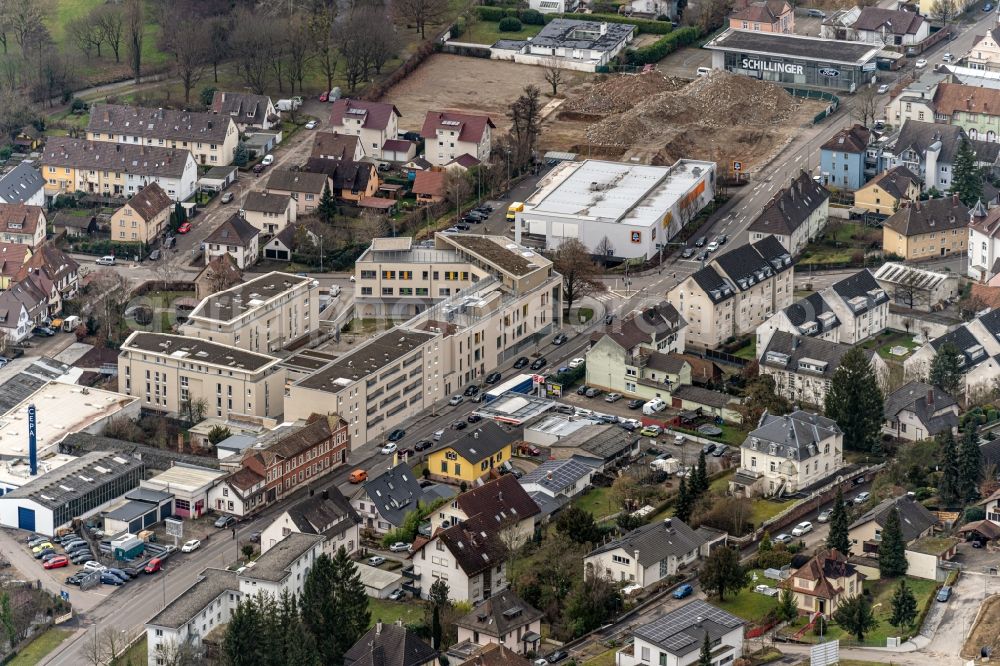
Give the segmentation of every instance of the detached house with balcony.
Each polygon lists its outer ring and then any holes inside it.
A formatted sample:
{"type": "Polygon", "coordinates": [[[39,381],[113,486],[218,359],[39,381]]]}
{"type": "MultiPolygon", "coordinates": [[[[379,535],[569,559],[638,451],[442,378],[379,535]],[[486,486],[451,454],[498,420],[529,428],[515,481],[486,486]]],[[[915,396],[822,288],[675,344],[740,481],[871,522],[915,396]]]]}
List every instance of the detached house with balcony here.
{"type": "Polygon", "coordinates": [[[903,47],[921,44],[930,35],[930,22],[916,12],[876,7],[864,7],[852,27],[855,39],[851,41],[859,41],[870,44],[884,45],[888,47],[903,47]]]}
{"type": "Polygon", "coordinates": [[[850,540],[852,553],[877,556],[882,537],[882,532],[892,511],[898,511],[903,542],[908,544],[923,537],[929,536],[938,521],[937,517],[926,508],[911,495],[907,494],[896,497],[887,498],[852,522],[849,527],[848,536],[850,540]]]}
{"type": "Polygon", "coordinates": [[[776,193],[749,227],[749,237],[751,242],[760,240],[773,235],[793,256],[798,254],[825,228],[828,217],[830,192],[814,180],[809,173],[802,171],[793,179],[789,186],[776,193]]]}
{"type": "Polygon", "coordinates": [[[21,204],[0,204],[0,242],[24,245],[34,252],[44,243],[46,236],[46,219],[43,207],[21,204]]]}
{"type": "Polygon", "coordinates": [[[923,382],[911,381],[887,395],[884,404],[884,421],[882,432],[892,437],[913,441],[919,441],[949,431],[957,433],[959,421],[959,407],[954,398],[937,388],[923,382]]]}
{"type": "MultiPolygon", "coordinates": [[[[978,166],[989,172],[995,172],[1000,154],[1000,143],[970,139],[961,126],[936,123],[928,110],[915,113],[922,120],[907,119],[902,121],[902,127],[896,136],[888,141],[880,159],[880,168],[885,169],[904,166],[922,181],[925,189],[935,188],[940,191],[949,191],[952,186],[955,156],[963,139],[970,140],[978,166]]],[[[918,102],[903,102],[903,114],[907,113],[907,103],[915,106],[918,102]]]]}
{"type": "Polygon", "coordinates": [[[451,502],[442,506],[436,515],[429,516],[432,531],[439,528],[444,529],[461,523],[475,516],[483,516],[497,528],[510,531],[511,540],[522,544],[534,535],[536,522],[540,517],[540,508],[513,474],[505,474],[498,478],[478,486],[473,487],[453,498],[451,502]]]}
{"type": "Polygon", "coordinates": [[[281,118],[269,96],[255,94],[247,92],[237,92],[215,91],[210,109],[215,114],[230,117],[236,124],[240,132],[245,132],[249,129],[269,130],[279,125],[281,118]]]}
{"type": "Polygon", "coordinates": [[[828,617],[832,615],[842,603],[861,594],[865,576],[849,563],[846,555],[834,549],[818,554],[797,570],[786,580],[779,583],[779,587],[790,590],[796,602],[796,606],[800,613],[807,614],[822,613],[828,617]]]}
{"type": "Polygon", "coordinates": [[[477,606],[469,613],[456,621],[458,643],[449,650],[464,653],[477,646],[500,645],[516,654],[523,655],[530,652],[537,652],[541,641],[541,625],[542,613],[521,599],[512,590],[504,590],[487,599],[477,606]]]}
{"type": "Polygon", "coordinates": [[[469,155],[480,162],[485,161],[490,155],[492,144],[492,130],[496,127],[488,116],[467,114],[449,111],[428,111],[420,135],[425,141],[425,157],[431,165],[442,167],[464,155],[469,155]]]}
{"type": "Polygon", "coordinates": [[[362,519],[362,529],[372,530],[377,534],[384,534],[402,525],[407,514],[417,509],[419,503],[430,504],[440,499],[454,497],[456,488],[441,484],[422,486],[411,468],[405,464],[396,464],[380,474],[370,478],[351,496],[351,504],[362,519]]]}
{"type": "Polygon", "coordinates": [[[711,652],[713,665],[731,664],[741,659],[744,646],[744,633],[746,621],[703,600],[696,599],[660,616],[648,623],[636,626],[632,631],[633,643],[617,651],[615,666],[691,666],[698,663],[700,652],[707,636],[711,652]]]}
{"type": "Polygon", "coordinates": [[[398,118],[402,116],[393,104],[343,98],[334,102],[329,120],[329,126],[332,131],[339,134],[357,136],[363,156],[377,160],[385,160],[385,142],[398,140],[398,118]]]}
{"type": "Polygon", "coordinates": [[[1000,26],[994,26],[981,35],[976,35],[972,46],[966,56],[966,65],[973,69],[988,71],[1000,70],[1000,26]]]}
{"type": "Polygon", "coordinates": [[[242,205],[243,218],[265,236],[275,236],[291,225],[295,223],[297,215],[295,200],[290,196],[282,194],[271,194],[266,191],[249,191],[242,205]]]}
{"type": "Polygon", "coordinates": [[[585,573],[600,576],[607,576],[616,581],[631,582],[646,588],[672,576],[709,554],[709,539],[704,531],[691,529],[686,523],[675,517],[656,521],[638,528],[591,551],[584,559],[585,573]]]}
{"type": "Polygon", "coordinates": [[[688,324],[686,331],[687,342],[694,346],[714,349],[729,337],[743,335],[755,330],[775,312],[793,303],[792,254],[772,235],[752,243],[735,248],[713,259],[710,264],[683,280],[668,293],[668,300],[688,324]]]}
{"type": "Polygon", "coordinates": [[[843,466],[843,433],[835,421],[819,415],[798,410],[789,415],[779,416],[764,413],[756,429],[751,431],[741,446],[741,464],[729,485],[734,494],[749,497],[764,495],[779,497],[785,494],[794,494],[838,472],[843,466]]]}

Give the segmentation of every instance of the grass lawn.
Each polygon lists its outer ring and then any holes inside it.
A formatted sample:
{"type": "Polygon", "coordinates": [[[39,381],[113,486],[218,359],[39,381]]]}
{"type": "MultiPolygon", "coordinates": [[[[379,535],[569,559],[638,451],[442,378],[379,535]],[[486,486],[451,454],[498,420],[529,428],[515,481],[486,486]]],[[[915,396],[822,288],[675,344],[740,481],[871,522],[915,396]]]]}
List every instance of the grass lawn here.
{"type": "Polygon", "coordinates": [[[616,662],[616,654],[620,648],[612,648],[605,652],[583,662],[582,663],[588,666],[613,666],[616,662]]]}
{"type": "Polygon", "coordinates": [[[13,666],[31,666],[38,663],[73,633],[69,629],[51,628],[37,637],[16,656],[9,664],[13,666]]]}
{"type": "Polygon", "coordinates": [[[728,484],[735,472],[735,468],[728,471],[724,474],[711,482],[709,488],[709,492],[724,491],[728,489],[728,484]]]}
{"type": "Polygon", "coordinates": [[[522,24],[522,29],[517,32],[500,32],[498,22],[480,20],[470,25],[457,41],[479,44],[491,45],[501,39],[509,39],[516,40],[534,36],[539,33],[543,26],[522,24]]]}
{"type": "Polygon", "coordinates": [[[592,308],[578,308],[578,316],[581,323],[584,323],[591,320],[594,316],[594,312],[592,308]]]}
{"type": "Polygon", "coordinates": [[[131,647],[123,654],[119,658],[113,662],[113,666],[126,666],[147,663],[148,659],[147,652],[147,639],[144,632],[141,639],[131,647]]]}
{"type": "Polygon", "coordinates": [[[722,434],[718,436],[713,436],[702,434],[696,430],[675,426],[671,426],[672,430],[689,434],[724,443],[736,447],[740,446],[746,438],[746,432],[736,426],[728,424],[723,424],[718,427],[722,430],[722,434]]]}
{"type": "Polygon", "coordinates": [[[751,504],[751,512],[748,520],[758,527],[765,521],[777,515],[789,507],[795,504],[796,500],[792,499],[781,502],[776,502],[764,499],[754,499],[751,504]]]}
{"type": "Polygon", "coordinates": [[[411,599],[404,602],[396,602],[384,599],[368,598],[368,604],[370,615],[370,622],[369,627],[374,626],[379,619],[386,623],[393,623],[400,618],[404,624],[415,624],[421,622],[424,616],[424,603],[411,599]]]}
{"type": "Polygon", "coordinates": [[[891,349],[896,346],[904,347],[912,351],[919,346],[913,341],[914,335],[903,332],[890,330],[883,333],[870,340],[866,341],[862,346],[865,349],[876,349],[878,354],[884,359],[901,361],[909,355],[898,356],[891,353],[891,349]]]}
{"type": "Polygon", "coordinates": [[[758,579],[756,583],[751,580],[751,584],[735,596],[729,596],[723,603],[713,599],[711,603],[746,620],[753,622],[760,620],[778,605],[778,597],[770,597],[753,591],[753,586],[757,584],[770,584],[769,579],[764,578],[763,571],[758,569],[751,572],[757,574],[758,579]]]}
{"type": "Polygon", "coordinates": [[[751,340],[750,344],[741,348],[735,352],[734,356],[751,361],[756,360],[757,357],[756,352],[756,336],[751,336],[751,340]]]}
{"type": "Polygon", "coordinates": [[[619,507],[616,505],[610,488],[594,487],[573,501],[580,508],[591,513],[597,519],[607,516],[618,511],[619,507]]]}
{"type": "Polygon", "coordinates": [[[811,265],[818,266],[830,264],[836,264],[847,263],[851,261],[851,256],[856,250],[852,248],[824,248],[818,247],[808,249],[809,256],[801,258],[798,263],[806,266],[811,265]]]}

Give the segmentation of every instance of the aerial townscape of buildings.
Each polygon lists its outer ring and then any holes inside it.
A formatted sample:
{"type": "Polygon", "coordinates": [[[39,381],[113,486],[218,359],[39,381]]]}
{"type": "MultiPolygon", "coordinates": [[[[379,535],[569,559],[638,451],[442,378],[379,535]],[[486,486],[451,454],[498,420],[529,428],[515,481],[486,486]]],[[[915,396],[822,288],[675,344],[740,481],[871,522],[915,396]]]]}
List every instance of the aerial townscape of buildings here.
{"type": "Polygon", "coordinates": [[[342,15],[326,7],[225,7],[204,3],[116,3],[75,10],[72,22],[27,0],[17,16],[0,9],[0,127],[0,573],[1,657],[50,664],[343,664],[347,666],[655,666],[986,661],[1000,646],[1000,439],[1000,17],[991,3],[884,2],[866,7],[750,0],[720,4],[638,0],[612,5],[575,0],[357,7],[342,15]]]}

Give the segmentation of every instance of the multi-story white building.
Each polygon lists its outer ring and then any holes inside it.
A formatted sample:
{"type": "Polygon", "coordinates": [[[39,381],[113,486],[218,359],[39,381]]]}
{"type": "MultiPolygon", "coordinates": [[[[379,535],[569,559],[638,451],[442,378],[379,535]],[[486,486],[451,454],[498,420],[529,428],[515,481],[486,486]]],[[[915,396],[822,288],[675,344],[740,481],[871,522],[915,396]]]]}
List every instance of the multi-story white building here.
{"type": "Polygon", "coordinates": [[[542,613],[520,598],[510,590],[504,590],[484,601],[467,614],[456,621],[458,642],[470,645],[483,646],[493,644],[501,645],[517,654],[524,654],[537,651],[541,638],[541,625],[542,613]]]}
{"type": "Polygon", "coordinates": [[[730,484],[734,492],[748,496],[758,495],[779,496],[786,493],[793,494],[835,473],[843,467],[843,433],[835,421],[819,415],[798,410],[789,415],[779,416],[764,413],[756,429],[751,431],[741,446],[741,465],[730,484]]]}
{"type": "Polygon", "coordinates": [[[754,243],[738,247],[715,258],[710,264],[683,280],[668,293],[668,300],[688,323],[687,340],[691,344],[707,348],[715,348],[731,337],[744,335],[753,331],[776,312],[791,305],[793,296],[793,272],[791,255],[774,236],[769,236],[754,243]]]}
{"type": "Polygon", "coordinates": [[[390,431],[470,383],[479,382],[504,361],[521,354],[561,326],[561,277],[552,270],[552,262],[501,237],[437,234],[432,250],[446,250],[457,255],[465,267],[452,277],[466,288],[437,286],[437,293],[430,293],[433,284],[449,284],[448,278],[434,268],[435,254],[412,246],[410,239],[375,239],[370,252],[376,269],[363,268],[365,261],[358,261],[355,288],[357,313],[365,318],[383,310],[376,293],[405,315],[417,309],[419,314],[319,368],[288,386],[284,417],[305,418],[314,413],[337,412],[350,423],[352,446],[359,446],[390,431]],[[384,252],[389,254],[385,262],[375,260],[384,252]],[[423,283],[428,293],[416,292],[423,283]]]}
{"type": "Polygon", "coordinates": [[[311,489],[309,497],[295,502],[266,526],[261,533],[260,543],[263,554],[277,545],[290,534],[297,533],[324,536],[322,551],[332,558],[342,546],[349,555],[354,553],[360,546],[359,517],[345,497],[340,493],[335,484],[315,493],[311,489]]]}
{"type": "Polygon", "coordinates": [[[256,228],[262,235],[271,236],[277,235],[288,226],[295,223],[297,216],[297,203],[295,199],[285,194],[250,191],[247,195],[242,205],[241,212],[245,220],[256,228]]]}
{"type": "Polygon", "coordinates": [[[973,398],[992,393],[1000,372],[1000,310],[992,310],[926,343],[904,361],[904,372],[906,380],[927,381],[932,363],[937,354],[948,344],[958,353],[959,366],[964,376],[962,393],[973,398]]]}
{"type": "Polygon", "coordinates": [[[884,406],[884,420],[882,432],[892,437],[913,441],[918,441],[946,432],[957,433],[959,421],[959,406],[954,398],[936,387],[920,382],[911,381],[886,396],[884,406]]]}
{"type": "Polygon", "coordinates": [[[464,155],[468,155],[483,163],[489,156],[492,144],[492,130],[496,127],[488,116],[467,114],[449,111],[428,111],[421,130],[421,136],[425,141],[425,158],[432,166],[445,166],[464,155]]]}
{"type": "Polygon", "coordinates": [[[119,392],[141,398],[143,408],[170,414],[181,414],[193,403],[204,400],[206,416],[227,417],[231,414],[274,417],[282,414],[285,373],[277,358],[222,344],[176,335],[134,331],[122,345],[118,359],[119,392]]]}
{"type": "Polygon", "coordinates": [[[816,237],[826,224],[829,212],[829,191],[813,179],[811,175],[804,170],[797,177],[793,178],[791,184],[775,194],[748,228],[750,241],[757,241],[772,235],[793,255],[798,255],[812,239],[816,237]]]}
{"type": "Polygon", "coordinates": [[[443,580],[449,587],[449,597],[452,601],[476,604],[502,591],[508,587],[506,546],[492,517],[479,514],[462,523],[438,531],[428,540],[418,544],[411,556],[412,568],[407,576],[411,580],[403,586],[421,598],[429,598],[430,588],[437,580],[443,580]]]}
{"type": "Polygon", "coordinates": [[[617,652],[615,666],[692,666],[699,662],[701,648],[707,635],[712,652],[712,664],[721,666],[739,660],[743,653],[745,621],[698,598],[684,605],[632,630],[633,642],[617,652]]]}
{"type": "Polygon", "coordinates": [[[969,227],[968,256],[968,264],[967,275],[972,279],[994,285],[994,281],[1000,270],[1000,206],[987,210],[980,200],[970,212],[971,220],[969,227]]]}
{"type": "Polygon", "coordinates": [[[357,136],[360,140],[362,154],[367,157],[382,160],[385,141],[396,141],[398,137],[398,118],[402,116],[393,104],[343,98],[334,102],[329,121],[329,129],[336,133],[357,136]]]}
{"type": "Polygon", "coordinates": [[[0,177],[0,203],[42,206],[46,203],[44,191],[45,180],[41,173],[29,162],[22,162],[13,169],[0,177]]]}
{"type": "Polygon", "coordinates": [[[197,305],[181,328],[181,333],[185,336],[240,348],[253,352],[272,353],[319,329],[319,282],[311,278],[279,272],[271,272],[205,298],[197,305]]]}
{"type": "Polygon", "coordinates": [[[301,594],[306,579],[316,559],[322,552],[323,536],[292,532],[281,541],[260,555],[251,567],[244,568],[240,572],[211,568],[205,569],[194,584],[174,599],[146,623],[148,665],[169,664],[182,645],[189,642],[195,650],[200,650],[204,637],[219,627],[227,624],[238,604],[247,596],[266,595],[277,600],[286,590],[295,596],[301,594]]]}
{"type": "Polygon", "coordinates": [[[598,160],[587,160],[579,162],[564,161],[539,181],[538,188],[524,203],[524,210],[516,215],[515,238],[519,244],[523,234],[544,242],[547,249],[555,250],[567,239],[578,239],[593,254],[617,259],[652,258],[665,249],[663,245],[669,241],[715,197],[716,163],[693,160],[680,160],[672,166],[655,166],[598,160]]]}

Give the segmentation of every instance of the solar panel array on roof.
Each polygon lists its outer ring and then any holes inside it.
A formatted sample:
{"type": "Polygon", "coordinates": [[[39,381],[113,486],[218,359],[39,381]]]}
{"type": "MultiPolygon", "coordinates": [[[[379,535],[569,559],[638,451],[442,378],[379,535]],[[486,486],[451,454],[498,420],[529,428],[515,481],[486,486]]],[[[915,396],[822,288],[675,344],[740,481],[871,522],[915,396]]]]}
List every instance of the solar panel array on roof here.
{"type": "Polygon", "coordinates": [[[635,630],[636,636],[650,641],[676,652],[686,651],[698,639],[686,631],[698,626],[700,621],[705,629],[705,623],[712,623],[729,631],[745,623],[734,615],[700,600],[695,600],[656,620],[635,630]]]}

